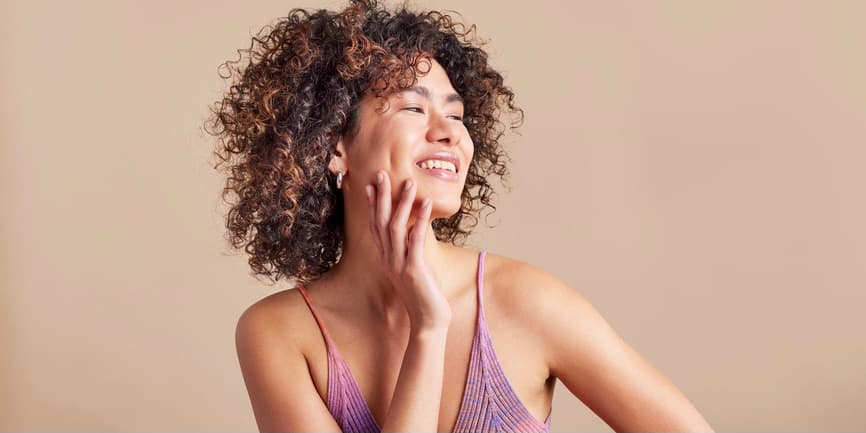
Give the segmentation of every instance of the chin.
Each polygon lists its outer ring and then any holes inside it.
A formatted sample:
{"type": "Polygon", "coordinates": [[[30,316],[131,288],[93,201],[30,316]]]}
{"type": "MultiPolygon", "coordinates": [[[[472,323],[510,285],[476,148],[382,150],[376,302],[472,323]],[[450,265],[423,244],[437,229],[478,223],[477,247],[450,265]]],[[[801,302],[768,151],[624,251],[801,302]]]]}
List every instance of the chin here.
{"type": "Polygon", "coordinates": [[[457,213],[460,209],[460,203],[443,203],[437,202],[434,198],[433,207],[431,213],[430,219],[447,218],[457,213]]]}

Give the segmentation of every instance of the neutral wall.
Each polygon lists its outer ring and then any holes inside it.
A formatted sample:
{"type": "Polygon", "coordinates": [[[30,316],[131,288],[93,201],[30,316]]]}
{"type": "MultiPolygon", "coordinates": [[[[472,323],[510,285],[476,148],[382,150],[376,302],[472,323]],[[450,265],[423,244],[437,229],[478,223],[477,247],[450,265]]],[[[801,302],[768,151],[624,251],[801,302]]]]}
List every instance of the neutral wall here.
{"type": "MultiPolygon", "coordinates": [[[[496,210],[469,244],[533,263],[553,273],[588,297],[622,336],[681,388],[718,431],[849,431],[866,429],[866,294],[866,1],[764,1],[534,2],[418,1],[421,7],[456,9],[489,40],[493,64],[502,70],[527,114],[521,134],[506,137],[513,160],[510,192],[500,189],[496,210]]],[[[210,167],[213,139],[200,131],[208,108],[224,88],[216,67],[249,43],[250,34],[294,7],[342,6],[342,2],[142,2],[6,0],[0,13],[2,210],[0,321],[0,429],[23,431],[250,431],[256,428],[234,352],[233,331],[238,314],[254,300],[285,287],[269,287],[249,276],[245,257],[226,248],[217,193],[222,181],[210,167]]],[[[559,383],[554,399],[553,431],[611,430],[559,383]]]]}

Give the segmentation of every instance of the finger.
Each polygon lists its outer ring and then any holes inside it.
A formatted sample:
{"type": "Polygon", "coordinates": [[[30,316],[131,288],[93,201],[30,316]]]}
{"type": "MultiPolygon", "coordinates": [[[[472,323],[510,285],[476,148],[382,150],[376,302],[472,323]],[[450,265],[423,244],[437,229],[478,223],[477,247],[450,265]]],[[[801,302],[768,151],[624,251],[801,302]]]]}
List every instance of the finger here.
{"type": "Polygon", "coordinates": [[[377,186],[376,202],[376,218],[375,222],[383,248],[383,257],[388,261],[392,255],[390,248],[391,244],[390,235],[388,228],[388,224],[391,218],[391,208],[392,202],[390,180],[384,171],[379,171],[378,176],[380,176],[377,186]]]}
{"type": "Polygon", "coordinates": [[[427,230],[429,226],[430,216],[432,212],[432,198],[425,198],[422,203],[420,211],[410,235],[409,256],[408,261],[418,264],[423,262],[423,251],[426,238],[427,230]]]}
{"type": "Polygon", "coordinates": [[[404,183],[401,189],[400,200],[389,224],[391,244],[392,262],[397,269],[402,269],[407,257],[406,244],[407,220],[414,204],[414,199],[416,190],[416,186],[412,179],[407,179],[404,183]]]}
{"type": "Polygon", "coordinates": [[[374,243],[379,253],[380,258],[384,258],[384,252],[379,231],[375,223],[376,219],[376,199],[375,201],[376,188],[372,185],[368,184],[365,188],[366,192],[369,211],[368,224],[374,243]]]}

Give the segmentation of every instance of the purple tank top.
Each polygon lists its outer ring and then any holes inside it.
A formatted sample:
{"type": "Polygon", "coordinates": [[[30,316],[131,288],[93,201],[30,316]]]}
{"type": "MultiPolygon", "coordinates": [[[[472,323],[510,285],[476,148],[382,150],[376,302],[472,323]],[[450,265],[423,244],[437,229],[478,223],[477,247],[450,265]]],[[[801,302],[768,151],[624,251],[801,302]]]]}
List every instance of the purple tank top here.
{"type": "MultiPolygon", "coordinates": [[[[472,346],[468,376],[464,388],[464,393],[453,432],[498,432],[509,431],[532,432],[550,432],[551,411],[543,424],[537,420],[521,402],[508,381],[497,358],[487,327],[482,303],[484,258],[487,251],[482,250],[479,254],[477,277],[477,290],[478,308],[475,335],[472,346]]],[[[304,287],[300,285],[298,287],[321,330],[327,347],[328,363],[327,407],[344,432],[380,432],[381,428],[373,416],[347,364],[338,351],[316,311],[304,287]]]]}

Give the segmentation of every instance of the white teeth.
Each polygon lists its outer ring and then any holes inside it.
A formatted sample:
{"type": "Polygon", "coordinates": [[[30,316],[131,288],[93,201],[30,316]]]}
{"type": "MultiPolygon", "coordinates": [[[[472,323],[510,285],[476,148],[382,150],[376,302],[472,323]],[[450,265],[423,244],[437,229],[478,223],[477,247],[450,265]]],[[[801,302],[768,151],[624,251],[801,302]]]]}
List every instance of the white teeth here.
{"type": "Polygon", "coordinates": [[[456,166],[452,163],[447,161],[435,160],[426,160],[418,164],[421,168],[428,169],[435,168],[446,169],[456,173],[456,166]]]}

